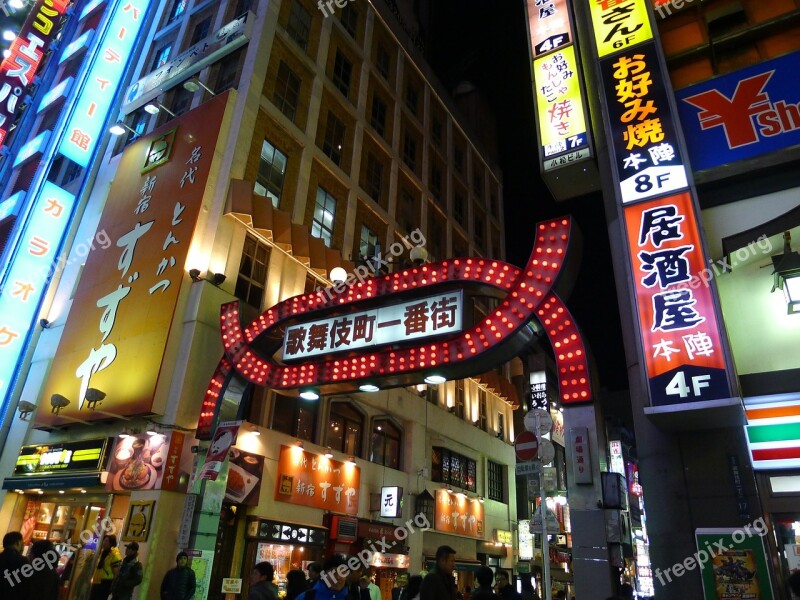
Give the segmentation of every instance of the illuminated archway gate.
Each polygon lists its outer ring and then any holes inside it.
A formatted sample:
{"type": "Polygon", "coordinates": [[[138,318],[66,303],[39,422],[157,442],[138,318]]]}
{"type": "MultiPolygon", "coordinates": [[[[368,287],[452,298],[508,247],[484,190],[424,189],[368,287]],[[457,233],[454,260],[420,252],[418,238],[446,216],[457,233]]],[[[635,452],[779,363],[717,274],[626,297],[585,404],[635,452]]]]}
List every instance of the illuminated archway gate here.
{"type": "Polygon", "coordinates": [[[210,437],[221,394],[227,380],[234,373],[254,384],[276,390],[289,390],[304,387],[335,387],[337,392],[358,391],[358,384],[367,381],[388,387],[411,384],[414,378],[420,382],[426,373],[446,371],[458,379],[488,371],[485,359],[503,354],[533,318],[539,321],[553,346],[559,377],[560,400],[563,404],[590,402],[592,398],[585,347],[577,326],[569,311],[553,289],[565,261],[570,240],[571,219],[567,217],[537,224],[535,241],[531,256],[524,270],[501,261],[472,258],[458,258],[411,268],[389,275],[372,278],[347,286],[340,293],[323,290],[290,298],[269,309],[244,328],[239,323],[238,301],[221,306],[221,329],[224,352],[204,396],[197,432],[198,440],[210,437]],[[363,349],[342,358],[325,357],[296,364],[281,364],[270,356],[264,357],[254,347],[259,340],[278,333],[291,324],[343,312],[405,292],[430,288],[441,284],[474,285],[492,288],[505,296],[495,310],[469,329],[445,338],[399,347],[392,346],[377,350],[363,349]]]}

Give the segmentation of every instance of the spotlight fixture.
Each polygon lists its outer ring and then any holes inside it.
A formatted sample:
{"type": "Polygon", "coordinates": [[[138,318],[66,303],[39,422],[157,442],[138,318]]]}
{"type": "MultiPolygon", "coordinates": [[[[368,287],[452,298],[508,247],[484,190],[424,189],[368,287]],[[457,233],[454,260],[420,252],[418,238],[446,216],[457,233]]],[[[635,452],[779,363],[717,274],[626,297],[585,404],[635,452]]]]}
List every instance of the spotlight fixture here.
{"type": "Polygon", "coordinates": [[[456,410],[456,407],[453,405],[452,405],[448,407],[448,411],[452,414],[455,414],[456,410]]]}
{"type": "Polygon", "coordinates": [[[381,389],[379,387],[373,384],[363,384],[359,386],[359,390],[363,392],[372,393],[377,392],[381,389]]]}
{"type": "Polygon", "coordinates": [[[430,375],[424,378],[425,383],[428,384],[437,385],[446,382],[446,378],[440,375],[430,375]]]}
{"type": "Polygon", "coordinates": [[[783,290],[787,306],[787,314],[793,314],[800,313],[800,254],[791,250],[791,235],[789,231],[785,231],[783,235],[784,243],[783,254],[771,256],[774,269],[773,274],[774,278],[771,293],[778,289],[783,290]]]}
{"type": "Polygon", "coordinates": [[[329,272],[329,277],[332,282],[337,283],[344,282],[347,277],[347,273],[345,269],[341,267],[335,267],[329,272]]]}
{"type": "Polygon", "coordinates": [[[253,425],[250,431],[250,434],[257,437],[261,435],[261,431],[256,427],[258,426],[253,425]]]}
{"type": "Polygon", "coordinates": [[[325,453],[324,454],[325,457],[329,459],[332,459],[334,455],[330,446],[328,446],[325,453]]]}
{"type": "Polygon", "coordinates": [[[218,287],[226,280],[226,275],[223,273],[213,273],[210,280],[211,284],[218,287]]]}
{"type": "Polygon", "coordinates": [[[123,428],[118,437],[121,439],[126,439],[132,436],[129,435],[127,428],[123,428]]]}
{"type": "Polygon", "coordinates": [[[183,88],[191,93],[195,93],[198,89],[203,88],[207,92],[213,96],[217,95],[213,91],[201,82],[198,78],[194,77],[188,80],[183,83],[183,88]]]}
{"type": "Polygon", "coordinates": [[[356,464],[355,457],[351,455],[350,457],[349,455],[346,461],[347,464],[355,465],[356,464]]]}
{"type": "Polygon", "coordinates": [[[136,131],[122,121],[117,121],[114,125],[109,128],[109,132],[114,135],[123,135],[126,130],[134,135],[138,135],[136,131]]]}
{"type": "Polygon", "coordinates": [[[16,39],[17,35],[17,34],[10,30],[4,30],[2,36],[4,41],[12,41],[16,39]]]}
{"type": "Polygon", "coordinates": [[[46,329],[50,328],[51,324],[51,323],[48,319],[44,318],[43,318],[39,320],[39,325],[43,328],[41,329],[46,329]]]}
{"type": "Polygon", "coordinates": [[[27,421],[29,415],[36,409],[36,405],[32,403],[27,401],[22,400],[18,402],[17,409],[19,412],[20,420],[27,421]]]}
{"type": "Polygon", "coordinates": [[[302,448],[300,449],[304,448],[304,442],[302,441],[303,440],[297,439],[294,445],[297,447],[302,448]]]}
{"type": "Polygon", "coordinates": [[[200,276],[201,271],[198,269],[194,268],[189,270],[189,275],[193,282],[198,282],[204,280],[200,276]]]}
{"type": "Polygon", "coordinates": [[[484,503],[485,501],[485,500],[484,496],[480,496],[479,495],[478,500],[480,503],[484,503]]]}
{"type": "Polygon", "coordinates": [[[194,282],[207,281],[218,288],[226,279],[226,275],[223,273],[211,273],[209,277],[200,277],[201,270],[194,268],[189,270],[190,279],[194,282]]]}
{"type": "Polygon", "coordinates": [[[416,246],[409,251],[409,257],[413,263],[417,266],[423,264],[427,261],[428,257],[428,251],[422,246],[416,246]]]}
{"type": "Polygon", "coordinates": [[[106,393],[98,389],[94,388],[87,388],[84,398],[90,410],[94,410],[97,403],[102,401],[106,397],[106,393]]]}
{"type": "Polygon", "coordinates": [[[51,413],[58,415],[61,409],[64,408],[70,404],[70,400],[60,394],[55,393],[51,395],[51,413]]]}
{"type": "Polygon", "coordinates": [[[447,492],[452,494],[454,491],[452,487],[452,486],[449,485],[445,487],[447,492]]]}
{"type": "Polygon", "coordinates": [[[319,399],[319,394],[317,390],[312,388],[305,388],[300,391],[299,395],[302,399],[307,400],[314,401],[319,399]]]}
{"type": "Polygon", "coordinates": [[[173,117],[175,117],[175,113],[174,113],[159,102],[151,102],[144,106],[144,110],[149,114],[154,115],[158,114],[162,109],[168,114],[173,117]]]}
{"type": "Polygon", "coordinates": [[[157,424],[153,422],[150,422],[146,430],[146,434],[149,436],[154,436],[159,434],[160,432],[157,424]]]}

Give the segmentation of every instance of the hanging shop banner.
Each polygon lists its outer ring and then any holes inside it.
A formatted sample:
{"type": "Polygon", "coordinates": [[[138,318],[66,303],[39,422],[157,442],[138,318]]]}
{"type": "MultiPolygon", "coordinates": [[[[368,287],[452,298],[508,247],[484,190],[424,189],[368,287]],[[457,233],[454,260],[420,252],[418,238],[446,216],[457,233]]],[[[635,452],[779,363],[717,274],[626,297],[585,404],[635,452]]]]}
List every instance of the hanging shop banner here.
{"type": "Polygon", "coordinates": [[[623,204],[687,188],[688,182],[684,160],[680,154],[676,124],[671,114],[665,82],[654,44],[651,43],[600,62],[601,72],[610,126],[610,140],[619,180],[619,191],[623,204]]]}
{"type": "Polygon", "coordinates": [[[198,479],[206,479],[215,481],[222,470],[224,462],[228,455],[230,449],[236,442],[242,421],[230,421],[220,423],[216,429],[214,437],[208,448],[205,460],[198,479]]]}
{"type": "MultiPolygon", "coordinates": [[[[706,563],[700,565],[705,600],[774,600],[767,559],[762,536],[767,533],[766,526],[763,531],[744,529],[696,529],[695,536],[699,555],[703,552],[710,557],[706,563]]],[[[675,572],[674,576],[679,576],[683,573],[675,572]]],[[[695,561],[692,570],[698,566],[695,561]]]]}
{"type": "Polygon", "coordinates": [[[590,0],[591,17],[598,57],[603,57],[653,39],[653,35],[649,19],[647,5],[648,0],[590,0]]]}
{"type": "Polygon", "coordinates": [[[296,360],[329,353],[346,352],[367,347],[388,345],[407,340],[428,338],[462,331],[463,312],[463,290],[454,291],[339,317],[308,322],[298,325],[287,327],[284,338],[283,353],[284,360],[296,360]]]}
{"type": "Polygon", "coordinates": [[[747,425],[745,429],[753,470],[788,469],[800,469],[800,400],[789,400],[791,401],[775,402],[746,406],[747,425]]]}
{"type": "Polygon", "coordinates": [[[234,448],[230,450],[228,475],[224,501],[247,506],[257,506],[259,501],[261,484],[263,475],[265,456],[259,455],[234,448]]]}
{"type": "Polygon", "coordinates": [[[568,4],[567,0],[526,0],[532,56],[535,57],[552,51],[572,42],[572,30],[568,4]]]}
{"type": "Polygon", "coordinates": [[[451,493],[443,489],[436,490],[435,519],[434,530],[462,535],[484,540],[484,505],[476,498],[469,499],[463,494],[451,493]]]}
{"type": "Polygon", "coordinates": [[[166,130],[162,128],[128,146],[123,155],[109,194],[98,228],[112,243],[105,247],[93,246],[88,256],[38,408],[36,425],[51,426],[150,413],[181,283],[185,278],[187,253],[201,205],[228,97],[227,92],[172,121],[166,130]],[[102,390],[103,396],[87,394],[91,389],[102,390]],[[62,398],[58,407],[49,407],[54,398],[62,398]]]}
{"type": "MultiPolygon", "coordinates": [[[[60,32],[71,0],[38,0],[31,9],[25,21],[7,51],[7,56],[0,63],[0,149],[4,146],[4,141],[14,122],[16,114],[23,104],[29,88],[50,48],[51,43],[60,32]]],[[[5,7],[0,5],[0,12],[5,12],[5,7]]]]}
{"type": "Polygon", "coordinates": [[[65,134],[58,149],[65,157],[86,168],[102,135],[107,135],[104,129],[128,62],[131,56],[134,44],[145,21],[145,16],[150,4],[150,0],[124,0],[116,3],[108,26],[97,50],[97,55],[84,79],[85,83],[65,128],[65,134]]]}
{"type": "Polygon", "coordinates": [[[797,84],[796,75],[800,66],[800,52],[793,53],[730,73],[677,91],[678,111],[692,166],[696,171],[733,163],[800,144],[800,88],[797,84]]]}
{"type": "Polygon", "coordinates": [[[588,147],[588,137],[579,76],[580,68],[576,61],[575,47],[571,45],[546,56],[533,60],[533,70],[537,109],[537,119],[542,157],[546,159],[568,152],[574,152],[588,147]]]}
{"type": "Polygon", "coordinates": [[[281,446],[275,494],[275,500],[351,515],[358,515],[360,475],[360,468],[353,463],[343,463],[320,455],[305,451],[299,446],[281,446]]]}
{"type": "Polygon", "coordinates": [[[192,464],[191,441],[183,432],[172,431],[165,434],[160,433],[155,435],[141,434],[118,437],[111,455],[105,489],[110,492],[129,492],[137,490],[166,490],[186,492],[192,464]]]}
{"type": "Polygon", "coordinates": [[[641,335],[650,388],[651,402],[655,406],[729,398],[731,393],[726,372],[726,361],[720,333],[720,327],[715,314],[708,268],[702,246],[692,199],[688,191],[677,195],[625,207],[624,213],[635,283],[641,335]]]}

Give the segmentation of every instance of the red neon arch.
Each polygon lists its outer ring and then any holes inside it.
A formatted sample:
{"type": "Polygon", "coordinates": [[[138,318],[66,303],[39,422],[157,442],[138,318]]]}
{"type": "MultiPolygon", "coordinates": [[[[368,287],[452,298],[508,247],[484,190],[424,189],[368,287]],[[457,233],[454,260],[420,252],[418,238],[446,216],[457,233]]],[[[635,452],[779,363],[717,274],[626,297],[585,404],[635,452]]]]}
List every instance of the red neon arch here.
{"type": "Polygon", "coordinates": [[[237,301],[221,306],[221,331],[225,354],[218,366],[204,397],[197,435],[210,431],[221,387],[232,370],[252,383],[278,390],[352,382],[372,378],[378,379],[395,374],[415,373],[475,357],[496,347],[535,316],[541,323],[553,347],[559,376],[560,399],[562,403],[588,402],[592,400],[585,346],[574,320],[564,304],[552,288],[562,268],[569,241],[571,220],[567,217],[537,225],[533,251],[524,271],[501,261],[471,258],[452,259],[366,280],[347,287],[340,293],[321,291],[290,298],[267,310],[245,328],[241,329],[237,301]],[[507,292],[506,297],[495,310],[471,329],[446,340],[402,349],[390,348],[344,358],[327,358],[305,361],[301,364],[285,365],[258,355],[250,346],[259,336],[281,328],[289,321],[305,315],[314,316],[319,312],[412,289],[420,289],[447,281],[481,283],[507,292]]]}

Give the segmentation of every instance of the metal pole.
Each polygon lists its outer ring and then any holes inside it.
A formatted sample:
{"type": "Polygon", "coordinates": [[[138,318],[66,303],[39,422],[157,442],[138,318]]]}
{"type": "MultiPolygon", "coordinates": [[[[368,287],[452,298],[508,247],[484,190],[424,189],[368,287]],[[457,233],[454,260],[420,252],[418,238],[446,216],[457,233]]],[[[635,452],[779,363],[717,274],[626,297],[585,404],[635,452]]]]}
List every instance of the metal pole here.
{"type": "MultiPolygon", "coordinates": [[[[540,458],[539,479],[539,492],[541,519],[542,551],[543,585],[543,600],[551,600],[550,566],[549,563],[549,547],[547,530],[546,493],[544,487],[543,464],[540,458]]],[[[538,412],[535,415],[535,426],[537,439],[541,437],[540,428],[540,416],[538,412]]],[[[541,456],[541,443],[537,452],[538,456],[541,456]]]]}

